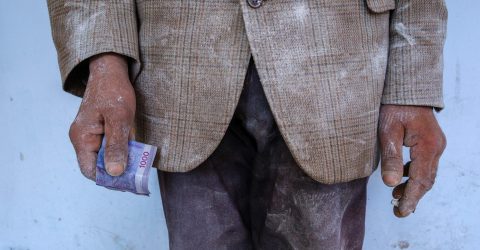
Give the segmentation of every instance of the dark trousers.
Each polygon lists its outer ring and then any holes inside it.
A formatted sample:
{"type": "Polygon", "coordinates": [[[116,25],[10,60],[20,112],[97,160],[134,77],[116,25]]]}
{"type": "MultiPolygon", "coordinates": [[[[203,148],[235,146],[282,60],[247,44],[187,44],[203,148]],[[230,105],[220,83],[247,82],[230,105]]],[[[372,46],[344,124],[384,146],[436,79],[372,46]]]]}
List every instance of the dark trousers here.
{"type": "Polygon", "coordinates": [[[235,249],[267,249],[271,250],[290,249],[361,249],[363,241],[366,198],[366,185],[369,177],[345,183],[330,185],[318,183],[305,174],[294,160],[277,127],[263,91],[253,60],[251,60],[240,99],[233,118],[221,143],[211,156],[197,168],[187,173],[171,173],[158,171],[162,198],[170,242],[170,249],[200,250],[235,249]]]}

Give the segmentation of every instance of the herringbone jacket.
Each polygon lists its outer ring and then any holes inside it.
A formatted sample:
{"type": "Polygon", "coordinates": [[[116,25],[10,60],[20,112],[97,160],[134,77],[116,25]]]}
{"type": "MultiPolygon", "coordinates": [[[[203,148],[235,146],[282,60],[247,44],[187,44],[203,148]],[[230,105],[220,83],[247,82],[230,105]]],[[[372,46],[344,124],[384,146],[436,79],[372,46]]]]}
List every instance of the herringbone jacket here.
{"type": "Polygon", "coordinates": [[[87,58],[103,52],[114,52],[130,57],[130,73],[137,97],[136,125],[141,140],[159,146],[160,156],[155,166],[166,171],[187,171],[196,167],[208,157],[219,144],[229,124],[241,92],[250,56],[253,55],[265,93],[280,131],[296,161],[309,176],[323,183],[338,183],[370,175],[378,164],[377,127],[380,104],[424,105],[442,108],[442,53],[446,31],[447,10],[443,0],[220,0],[213,1],[201,0],[48,0],[54,41],[56,46],[64,90],[82,96],[88,76],[87,58]]]}

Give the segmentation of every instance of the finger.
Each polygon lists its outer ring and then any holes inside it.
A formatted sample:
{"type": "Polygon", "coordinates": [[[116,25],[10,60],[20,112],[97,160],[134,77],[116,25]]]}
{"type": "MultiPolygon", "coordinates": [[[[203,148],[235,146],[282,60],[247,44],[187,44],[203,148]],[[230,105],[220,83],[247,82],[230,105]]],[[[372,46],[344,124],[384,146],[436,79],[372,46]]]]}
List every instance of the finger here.
{"type": "Polygon", "coordinates": [[[403,218],[407,216],[402,215],[400,212],[399,208],[396,206],[393,207],[393,212],[395,216],[399,218],[403,218]]]}
{"type": "Polygon", "coordinates": [[[105,165],[107,173],[113,176],[117,176],[122,175],[124,171],[126,166],[128,154],[128,138],[130,130],[130,124],[124,119],[117,119],[122,117],[120,116],[116,118],[105,117],[105,135],[106,139],[105,154],[105,165]]]}
{"type": "MultiPolygon", "coordinates": [[[[394,188],[393,192],[392,190],[392,195],[394,199],[395,199],[397,204],[393,206],[393,212],[396,217],[402,218],[408,216],[408,214],[402,214],[400,211],[399,207],[400,201],[404,195],[406,186],[407,186],[408,182],[408,179],[407,182],[401,184],[394,188]]],[[[413,209],[412,214],[414,211],[413,209]]]]}
{"type": "Polygon", "coordinates": [[[103,132],[103,127],[96,122],[79,122],[77,118],[72,124],[70,128],[69,135],[77,156],[77,158],[81,173],[86,177],[92,180],[95,180],[96,166],[96,161],[97,153],[100,147],[101,143],[101,135],[103,132]]]}
{"type": "Polygon", "coordinates": [[[402,197],[399,202],[399,212],[403,217],[407,216],[416,209],[419,201],[432,187],[434,183],[435,178],[433,168],[434,160],[431,158],[422,158],[424,157],[413,160],[410,167],[410,177],[406,186],[402,197]]]}
{"type": "Polygon", "coordinates": [[[411,181],[406,185],[403,197],[400,199],[398,208],[399,210],[399,214],[403,217],[405,217],[411,214],[416,208],[420,200],[425,194],[429,189],[427,185],[420,182],[415,181],[411,181]]]}
{"type": "Polygon", "coordinates": [[[93,181],[97,180],[96,179],[96,165],[97,153],[95,152],[86,151],[82,151],[77,153],[78,165],[79,163],[81,173],[87,178],[93,181]]]}
{"type": "Polygon", "coordinates": [[[403,173],[403,164],[402,147],[403,143],[404,131],[403,127],[399,122],[388,121],[388,117],[381,123],[384,124],[380,127],[379,134],[381,154],[381,172],[383,181],[386,185],[391,186],[396,186],[401,182],[403,173]]]}
{"type": "Polygon", "coordinates": [[[406,182],[401,184],[395,187],[392,192],[392,196],[393,198],[398,200],[402,198],[405,191],[406,183],[407,185],[408,181],[406,182]]]}
{"type": "Polygon", "coordinates": [[[405,189],[404,198],[399,203],[399,211],[402,215],[406,216],[416,209],[419,201],[432,187],[434,183],[437,171],[439,159],[445,147],[442,136],[432,136],[428,137],[416,137],[420,139],[411,148],[410,154],[412,159],[409,171],[409,183],[405,189]]]}

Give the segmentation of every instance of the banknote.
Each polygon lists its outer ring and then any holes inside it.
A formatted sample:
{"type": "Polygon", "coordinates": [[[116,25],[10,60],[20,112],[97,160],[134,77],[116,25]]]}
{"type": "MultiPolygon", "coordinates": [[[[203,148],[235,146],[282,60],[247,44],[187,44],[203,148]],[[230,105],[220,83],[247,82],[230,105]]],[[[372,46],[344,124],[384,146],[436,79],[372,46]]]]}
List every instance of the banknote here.
{"type": "Polygon", "coordinates": [[[149,175],[155,156],[157,148],[154,146],[134,141],[128,141],[128,157],[127,166],[124,173],[119,176],[111,176],[106,171],[104,162],[105,146],[105,140],[103,140],[97,159],[96,184],[113,190],[126,191],[142,195],[149,195],[148,185],[149,175]]]}

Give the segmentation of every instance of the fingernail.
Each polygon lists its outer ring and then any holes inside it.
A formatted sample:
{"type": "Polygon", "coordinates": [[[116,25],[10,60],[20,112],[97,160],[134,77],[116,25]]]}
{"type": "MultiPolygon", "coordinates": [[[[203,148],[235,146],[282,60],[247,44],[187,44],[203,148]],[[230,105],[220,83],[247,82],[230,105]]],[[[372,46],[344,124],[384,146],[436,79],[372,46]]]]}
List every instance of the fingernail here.
{"type": "Polygon", "coordinates": [[[122,174],[123,174],[124,170],[124,164],[119,163],[115,162],[110,162],[106,163],[106,170],[109,175],[114,176],[118,176],[122,174]]]}
{"type": "Polygon", "coordinates": [[[394,186],[398,185],[401,181],[401,177],[397,174],[394,172],[384,172],[386,173],[382,173],[382,178],[385,184],[389,186],[394,186]]]}

